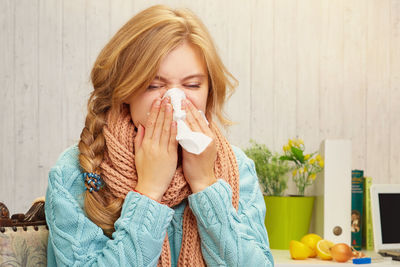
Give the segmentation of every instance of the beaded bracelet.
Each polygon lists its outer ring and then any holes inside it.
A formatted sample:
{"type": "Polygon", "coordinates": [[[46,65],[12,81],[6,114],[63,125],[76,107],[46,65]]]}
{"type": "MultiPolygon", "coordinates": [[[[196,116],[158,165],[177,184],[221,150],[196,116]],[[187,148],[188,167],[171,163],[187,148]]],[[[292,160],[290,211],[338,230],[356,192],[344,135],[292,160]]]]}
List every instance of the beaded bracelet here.
{"type": "Polygon", "coordinates": [[[83,173],[83,174],[85,178],[85,184],[88,186],[84,189],[89,191],[91,194],[93,190],[96,192],[98,192],[103,186],[104,185],[99,174],[93,173],[85,173],[87,172],[83,173]],[[90,179],[87,179],[88,178],[90,179]]]}

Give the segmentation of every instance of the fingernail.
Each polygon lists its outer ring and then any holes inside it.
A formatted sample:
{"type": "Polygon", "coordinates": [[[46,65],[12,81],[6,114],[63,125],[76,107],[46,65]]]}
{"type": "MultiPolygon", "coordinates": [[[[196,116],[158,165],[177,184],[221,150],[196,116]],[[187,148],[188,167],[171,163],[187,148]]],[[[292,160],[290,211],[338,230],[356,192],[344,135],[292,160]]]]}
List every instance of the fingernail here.
{"type": "Polygon", "coordinates": [[[167,111],[171,111],[171,105],[170,104],[166,104],[166,109],[167,111]]]}

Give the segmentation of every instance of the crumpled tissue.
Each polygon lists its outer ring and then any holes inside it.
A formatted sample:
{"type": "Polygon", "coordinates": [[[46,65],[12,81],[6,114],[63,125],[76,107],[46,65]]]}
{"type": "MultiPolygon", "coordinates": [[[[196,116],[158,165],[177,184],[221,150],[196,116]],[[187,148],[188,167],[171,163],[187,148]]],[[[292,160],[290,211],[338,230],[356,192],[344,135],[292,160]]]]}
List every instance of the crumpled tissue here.
{"type": "MultiPolygon", "coordinates": [[[[173,107],[173,120],[177,122],[177,134],[176,139],[182,147],[187,151],[194,154],[199,154],[203,152],[212,140],[210,137],[200,132],[194,132],[188,127],[184,121],[186,117],[186,112],[181,109],[181,101],[186,98],[184,91],[178,88],[172,88],[167,90],[163,97],[171,97],[171,103],[173,107]]],[[[208,124],[207,120],[203,113],[200,111],[207,123],[208,124]]]]}

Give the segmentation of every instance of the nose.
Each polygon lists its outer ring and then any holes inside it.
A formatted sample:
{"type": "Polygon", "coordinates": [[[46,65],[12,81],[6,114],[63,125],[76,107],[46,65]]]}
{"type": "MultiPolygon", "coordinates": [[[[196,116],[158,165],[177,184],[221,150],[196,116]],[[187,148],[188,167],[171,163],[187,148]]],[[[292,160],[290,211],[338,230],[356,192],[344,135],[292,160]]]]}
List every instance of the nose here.
{"type": "Polygon", "coordinates": [[[160,89],[160,97],[162,98],[166,92],[168,90],[174,88],[178,88],[182,90],[183,91],[185,91],[185,89],[178,85],[170,85],[166,86],[160,89]]]}

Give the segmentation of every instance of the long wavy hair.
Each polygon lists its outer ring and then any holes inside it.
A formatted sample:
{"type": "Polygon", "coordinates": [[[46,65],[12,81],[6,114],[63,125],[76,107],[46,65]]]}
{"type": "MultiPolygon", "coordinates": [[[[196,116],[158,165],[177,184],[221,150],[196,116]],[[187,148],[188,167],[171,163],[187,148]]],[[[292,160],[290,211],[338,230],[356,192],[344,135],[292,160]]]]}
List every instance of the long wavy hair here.
{"type": "MultiPolygon", "coordinates": [[[[88,111],[78,146],[80,151],[79,157],[80,165],[85,172],[92,172],[101,173],[100,167],[106,146],[103,129],[109,111],[112,119],[118,117],[127,98],[141,93],[148,87],[156,75],[163,57],[180,44],[186,40],[200,49],[208,70],[209,88],[206,111],[207,117],[214,116],[225,126],[231,123],[223,114],[222,109],[227,97],[231,95],[238,83],[231,73],[226,69],[217,53],[211,37],[203,23],[194,13],[187,9],[175,9],[162,5],[156,5],[142,11],[129,20],[112,38],[99,54],[91,72],[91,78],[94,89],[89,98],[87,107],[88,111]]],[[[115,230],[114,223],[120,216],[123,199],[112,197],[106,183],[102,190],[90,193],[87,190],[84,194],[84,209],[89,219],[102,228],[105,234],[110,237],[115,230]]]]}

